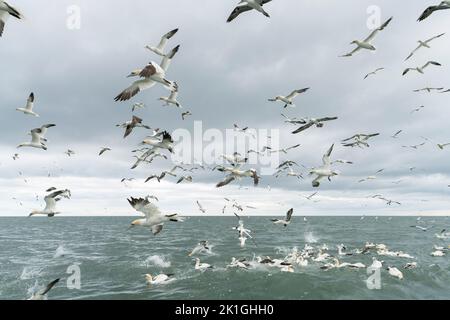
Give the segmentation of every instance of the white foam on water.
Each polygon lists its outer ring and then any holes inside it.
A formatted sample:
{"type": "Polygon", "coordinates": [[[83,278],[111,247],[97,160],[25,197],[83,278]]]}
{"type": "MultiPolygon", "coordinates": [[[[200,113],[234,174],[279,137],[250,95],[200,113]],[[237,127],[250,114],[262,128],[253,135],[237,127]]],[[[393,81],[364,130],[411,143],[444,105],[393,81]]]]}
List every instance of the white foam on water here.
{"type": "Polygon", "coordinates": [[[168,268],[171,266],[171,262],[166,260],[165,258],[158,255],[152,255],[154,256],[149,256],[144,262],[144,264],[148,267],[149,265],[156,266],[163,268],[168,268]]]}
{"type": "Polygon", "coordinates": [[[59,245],[56,250],[54,255],[53,258],[57,258],[62,257],[71,253],[71,251],[66,249],[63,245],[59,245]]]}
{"type": "Polygon", "coordinates": [[[313,233],[313,232],[309,231],[311,232],[305,232],[304,236],[305,242],[310,243],[317,243],[319,239],[319,238],[316,237],[313,233]]]}
{"type": "Polygon", "coordinates": [[[27,280],[35,278],[41,275],[42,268],[38,267],[35,267],[25,266],[20,276],[20,279],[23,280],[27,280]]]}

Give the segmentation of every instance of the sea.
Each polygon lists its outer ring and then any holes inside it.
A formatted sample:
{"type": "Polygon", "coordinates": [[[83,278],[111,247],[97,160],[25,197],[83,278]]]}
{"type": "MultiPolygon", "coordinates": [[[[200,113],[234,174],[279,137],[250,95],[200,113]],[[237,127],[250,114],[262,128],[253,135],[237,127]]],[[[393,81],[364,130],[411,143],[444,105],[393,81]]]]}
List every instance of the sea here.
{"type": "Polygon", "coordinates": [[[449,248],[450,239],[440,239],[435,236],[443,229],[450,230],[449,217],[386,217],[301,217],[295,216],[288,227],[271,224],[270,217],[243,217],[245,227],[252,231],[253,240],[248,239],[244,248],[240,247],[237,232],[233,229],[237,224],[236,217],[190,217],[181,223],[166,223],[161,233],[155,236],[148,229],[140,227],[129,228],[132,217],[60,217],[50,218],[0,218],[0,300],[24,300],[37,290],[56,278],[61,279],[48,294],[48,300],[111,300],[122,299],[145,300],[171,299],[184,300],[239,300],[268,299],[272,300],[353,299],[450,299],[450,250],[442,257],[431,256],[435,245],[449,248]],[[328,253],[339,258],[340,262],[360,262],[369,267],[373,256],[385,262],[378,275],[378,287],[368,286],[368,279],[374,273],[365,268],[355,269],[344,268],[325,270],[319,268],[325,263],[310,261],[306,267],[294,266],[293,273],[283,272],[278,267],[258,266],[247,269],[226,268],[233,257],[252,261],[257,255],[281,259],[295,248],[301,250],[307,245],[316,248],[325,245],[329,248],[328,253]],[[386,245],[390,250],[408,253],[412,258],[378,256],[376,251],[339,257],[336,245],[344,244],[348,253],[363,248],[366,242],[386,245]],[[194,258],[187,255],[202,239],[210,242],[212,252],[199,254],[200,261],[214,266],[203,272],[194,269],[194,258]],[[162,273],[174,275],[169,283],[160,285],[148,285],[144,276],[148,273],[155,275],[162,273]],[[403,280],[390,276],[386,268],[393,265],[403,272],[403,280]],[[402,268],[407,262],[418,262],[415,269],[402,268]],[[428,228],[423,231],[413,226],[428,228]]]}

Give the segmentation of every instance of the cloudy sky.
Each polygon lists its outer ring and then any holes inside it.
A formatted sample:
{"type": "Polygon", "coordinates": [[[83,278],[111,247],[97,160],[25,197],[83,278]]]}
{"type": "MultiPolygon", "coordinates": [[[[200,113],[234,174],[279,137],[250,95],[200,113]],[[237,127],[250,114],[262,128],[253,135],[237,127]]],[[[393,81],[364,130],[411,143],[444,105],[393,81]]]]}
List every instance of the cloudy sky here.
{"type": "Polygon", "coordinates": [[[449,215],[450,149],[440,150],[435,144],[450,142],[448,94],[412,92],[421,87],[450,87],[450,34],[433,41],[431,49],[421,49],[411,60],[403,61],[419,41],[450,30],[450,12],[438,12],[423,22],[415,21],[426,6],[436,1],[409,1],[407,7],[391,0],[367,1],[363,0],[321,1],[275,0],[264,6],[271,16],[270,20],[255,11],[245,13],[229,24],[225,23],[237,0],[155,0],[41,1],[9,0],[27,17],[24,21],[9,19],[0,42],[0,131],[0,216],[25,216],[33,209],[42,208],[46,189],[53,186],[72,189],[72,199],[59,202],[59,209],[67,215],[124,215],[135,214],[125,199],[130,196],[157,195],[162,210],[189,215],[199,213],[194,201],[199,200],[210,214],[220,214],[225,196],[257,208],[245,213],[254,215],[281,214],[293,206],[297,215],[449,215]],[[144,184],[145,177],[173,167],[172,162],[162,160],[130,170],[133,160],[131,152],[146,135],[145,129],[138,129],[127,139],[123,139],[123,131],[114,125],[131,119],[131,105],[137,102],[145,103],[148,107],[135,112],[148,125],[169,130],[185,129],[194,134],[194,121],[200,121],[203,129],[231,130],[234,123],[256,129],[277,130],[280,146],[285,147],[300,143],[301,147],[280,156],[280,160],[294,160],[308,168],[320,165],[322,156],[332,143],[336,143],[332,158],[352,160],[354,165],[338,165],[339,176],[313,190],[310,177],[305,173],[305,178],[262,176],[260,186],[255,188],[247,180],[217,190],[214,185],[224,177],[220,172],[197,171],[192,183],[175,184],[175,178],[144,184]],[[128,103],[114,103],[114,97],[131,82],[125,77],[130,71],[161,59],[143,47],[158,42],[161,35],[174,28],[181,29],[170,41],[169,48],[178,44],[182,46],[166,76],[180,85],[180,103],[194,115],[182,122],[179,109],[163,107],[158,99],[168,91],[158,86],[140,94],[128,103]],[[339,116],[338,120],[296,135],[289,133],[296,128],[283,122],[282,105],[268,102],[268,98],[302,87],[311,87],[310,91],[297,99],[296,107],[284,111],[290,117],[339,116]],[[394,16],[392,23],[374,39],[377,52],[361,52],[350,58],[337,57],[352,50],[351,40],[366,38],[373,17],[383,21],[394,16]],[[16,149],[18,144],[27,140],[29,130],[47,123],[57,124],[48,133],[48,150],[16,149]],[[380,136],[372,140],[368,149],[341,147],[340,141],[356,133],[380,132],[380,136]],[[40,118],[27,117],[14,109],[23,106],[30,91],[36,93],[35,110],[40,118]],[[422,65],[429,60],[439,61],[443,67],[430,67],[423,76],[413,72],[402,78],[404,68],[422,65]],[[69,28],[74,8],[80,8],[80,29],[69,28]],[[403,204],[388,206],[382,200],[366,198],[377,193],[403,204]],[[364,75],[380,66],[387,69],[363,81],[364,75]],[[380,168],[385,170],[372,181],[357,183],[361,179],[375,174],[380,168]],[[417,150],[401,147],[422,143],[427,138],[425,145],[417,150]],[[113,150],[99,158],[98,153],[104,145],[113,150]],[[314,202],[303,197],[319,190],[314,202]],[[77,153],[69,159],[63,152],[70,148],[77,153]],[[397,140],[389,137],[399,130],[404,130],[397,140]],[[133,182],[122,184],[121,178],[136,178],[133,182]],[[422,111],[411,114],[411,110],[423,105],[422,111]],[[14,161],[11,157],[18,152],[20,159],[14,161]]]}

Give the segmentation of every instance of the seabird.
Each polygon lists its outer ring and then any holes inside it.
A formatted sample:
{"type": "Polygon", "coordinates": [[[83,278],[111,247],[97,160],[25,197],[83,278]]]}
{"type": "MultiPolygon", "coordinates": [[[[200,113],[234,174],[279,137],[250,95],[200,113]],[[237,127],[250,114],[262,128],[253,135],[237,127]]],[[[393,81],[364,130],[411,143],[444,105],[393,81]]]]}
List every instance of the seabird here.
{"type": "Polygon", "coordinates": [[[406,263],[403,267],[405,269],[413,269],[417,267],[417,262],[410,262],[406,263]]]}
{"type": "Polygon", "coordinates": [[[170,278],[175,274],[161,274],[154,276],[153,276],[150,274],[146,274],[145,276],[147,283],[153,285],[164,284],[174,280],[174,278],[170,278]]]}
{"type": "Polygon", "coordinates": [[[249,269],[247,268],[251,265],[246,261],[245,257],[244,259],[239,259],[239,260],[234,257],[232,257],[232,259],[229,265],[226,266],[231,268],[235,268],[234,267],[245,269],[249,269]]]}
{"type": "Polygon", "coordinates": [[[192,176],[182,176],[182,178],[181,176],[177,182],[177,184],[178,184],[184,181],[192,182],[193,179],[192,176]]]}
{"type": "Polygon", "coordinates": [[[403,131],[404,130],[399,130],[392,136],[391,137],[395,139],[396,139],[400,133],[401,134],[403,131]]]}
{"type": "MultiPolygon", "coordinates": [[[[62,199],[63,198],[69,199],[71,196],[71,192],[67,189],[63,189],[65,190],[60,190],[53,192],[50,194],[44,197],[44,200],[46,205],[44,209],[42,210],[33,210],[29,215],[29,217],[36,215],[45,215],[49,217],[53,217],[57,214],[61,213],[56,211],[56,203],[62,199]]],[[[47,190],[51,190],[53,189],[49,189],[47,190]]]]}
{"type": "Polygon", "coordinates": [[[154,148],[155,149],[163,149],[167,150],[172,153],[173,153],[173,144],[174,142],[171,136],[167,131],[163,131],[159,136],[162,136],[161,139],[156,139],[152,137],[147,137],[147,138],[143,140],[141,144],[148,145],[154,148]]]}
{"type": "Polygon", "coordinates": [[[69,149],[68,150],[64,152],[68,157],[72,157],[71,156],[76,154],[73,150],[69,149]]]}
{"type": "Polygon", "coordinates": [[[419,44],[417,48],[415,48],[405,60],[405,61],[411,58],[414,54],[417,51],[423,47],[426,48],[430,48],[429,43],[435,39],[436,39],[446,34],[444,33],[442,33],[429,39],[425,41],[424,41],[419,40],[418,42],[419,44]]]}
{"type": "Polygon", "coordinates": [[[175,29],[170,31],[162,36],[160,42],[156,47],[148,45],[144,47],[146,48],[160,56],[165,56],[164,50],[169,39],[170,39],[177,33],[179,29],[177,28],[175,29]]]}
{"type": "Polygon", "coordinates": [[[284,103],[285,103],[284,108],[288,108],[286,107],[289,106],[293,107],[296,105],[293,103],[293,99],[299,95],[309,90],[311,88],[302,88],[304,89],[300,89],[292,91],[288,96],[276,96],[275,98],[269,99],[268,100],[268,101],[273,102],[280,101],[284,103]]]}
{"type": "MultiPolygon", "coordinates": [[[[60,279],[59,278],[55,280],[54,280],[48,284],[47,285],[46,287],[34,293],[33,294],[28,300],[45,300],[46,298],[46,294],[58,283],[60,279]]],[[[0,4],[1,6],[1,2],[0,4]]]]}
{"type": "Polygon", "coordinates": [[[138,226],[149,227],[154,235],[156,235],[162,231],[163,226],[166,221],[179,222],[183,222],[183,218],[179,217],[178,214],[163,215],[159,209],[147,199],[139,198],[135,198],[131,197],[130,199],[127,199],[130,204],[135,210],[144,214],[146,218],[133,220],[130,227],[138,226]]]}
{"type": "Polygon", "coordinates": [[[225,178],[225,179],[218,183],[216,186],[218,188],[222,187],[230,183],[235,180],[239,180],[244,177],[249,177],[253,178],[254,186],[257,186],[259,182],[260,177],[258,175],[256,170],[255,169],[243,170],[239,170],[240,166],[236,167],[229,167],[231,168],[222,167],[218,168],[218,171],[225,172],[229,173],[228,174],[225,178]]]}
{"type": "Polygon", "coordinates": [[[445,89],[441,87],[442,88],[435,88],[427,87],[425,88],[413,90],[413,92],[417,92],[426,91],[429,93],[431,93],[432,90],[439,91],[445,89]]]}
{"type": "Polygon", "coordinates": [[[141,109],[147,106],[143,103],[134,103],[132,106],[132,112],[133,112],[137,109],[141,109]]]}
{"type": "Polygon", "coordinates": [[[292,208],[287,211],[286,217],[283,221],[283,219],[272,219],[271,221],[275,224],[281,224],[285,227],[290,224],[292,215],[293,213],[293,208],[292,208]]]}
{"type": "Polygon", "coordinates": [[[275,153],[284,152],[282,153],[287,154],[289,150],[291,150],[297,148],[301,146],[300,144],[295,144],[297,145],[294,145],[290,147],[278,150],[271,150],[270,153],[275,153]]]}
{"type": "Polygon", "coordinates": [[[209,246],[209,242],[207,241],[202,241],[197,244],[197,245],[188,255],[188,256],[192,256],[205,251],[210,252],[211,250],[211,248],[209,246]]]}
{"type": "Polygon", "coordinates": [[[352,41],[351,44],[354,44],[358,46],[355,49],[349,53],[342,56],[340,57],[350,57],[357,52],[362,49],[372,50],[376,50],[376,48],[370,43],[374,38],[380,30],[381,31],[385,29],[389,24],[393,18],[394,17],[391,17],[384,23],[378,28],[377,28],[373,31],[371,33],[367,38],[362,41],[356,40],[352,41]]]}
{"type": "Polygon", "coordinates": [[[132,119],[131,120],[119,125],[115,125],[118,127],[126,128],[125,129],[124,138],[125,138],[130,135],[134,128],[138,127],[142,127],[147,129],[151,129],[150,127],[142,124],[142,119],[138,117],[133,115],[132,119]]]}
{"type": "Polygon", "coordinates": [[[424,69],[431,65],[439,66],[443,66],[439,63],[434,61],[428,61],[426,64],[421,67],[412,68],[408,68],[404,70],[404,72],[402,74],[403,76],[407,74],[410,71],[416,71],[422,74],[424,74],[424,69]]]}
{"type": "Polygon", "coordinates": [[[25,142],[18,145],[17,148],[26,147],[31,147],[40,149],[47,150],[47,147],[44,142],[47,141],[44,137],[46,132],[48,128],[56,126],[52,124],[47,124],[49,125],[45,125],[40,128],[36,128],[32,130],[31,131],[31,138],[32,136],[31,142],[25,142]]]}
{"type": "Polygon", "coordinates": [[[323,164],[322,166],[317,168],[313,168],[310,172],[311,175],[317,175],[317,176],[312,182],[312,186],[316,188],[320,186],[320,180],[324,178],[325,177],[327,177],[329,181],[331,181],[331,177],[338,175],[339,174],[331,169],[331,164],[330,157],[334,147],[334,143],[323,156],[322,160],[323,164]]]}
{"type": "Polygon", "coordinates": [[[389,267],[385,270],[387,270],[391,276],[396,277],[401,280],[403,279],[403,273],[401,271],[394,267],[389,267]]]}
{"type": "Polygon", "coordinates": [[[201,263],[199,258],[195,258],[196,263],[195,264],[195,268],[194,266],[195,270],[197,270],[204,271],[208,269],[213,268],[210,264],[206,263],[201,263]]]}
{"type": "Polygon", "coordinates": [[[141,91],[151,88],[157,82],[162,84],[172,90],[176,88],[176,84],[172,81],[167,80],[165,77],[166,71],[159,65],[152,61],[143,69],[139,71],[138,77],[144,78],[134,82],[126,89],[116,96],[115,101],[126,101],[130,99],[136,95],[141,91]]]}
{"type": "Polygon", "coordinates": [[[107,151],[111,151],[111,149],[107,147],[103,147],[103,149],[102,147],[99,153],[99,157],[100,156],[107,151]]]}
{"type": "Polygon", "coordinates": [[[161,97],[158,99],[165,102],[164,106],[174,105],[178,108],[182,108],[181,104],[177,101],[178,93],[178,88],[173,89],[168,97],[161,97]]]}
{"type": "Polygon", "coordinates": [[[206,211],[203,207],[199,202],[200,201],[196,201],[197,205],[199,209],[202,213],[206,213],[206,211]]]}
{"type": "Polygon", "coordinates": [[[20,20],[21,19],[23,18],[23,15],[16,9],[11,6],[6,2],[2,0],[0,0],[0,37],[2,36],[6,22],[10,15],[20,20]]]}
{"type": "Polygon", "coordinates": [[[260,12],[267,17],[271,16],[264,10],[262,6],[267,3],[271,1],[272,0],[241,0],[239,3],[232,12],[227,20],[228,23],[235,19],[238,16],[242,13],[253,9],[259,12],[260,12]]]}
{"type": "Polygon", "coordinates": [[[375,137],[379,135],[379,133],[375,133],[373,134],[356,134],[353,136],[349,138],[342,140],[342,145],[346,147],[353,147],[357,146],[361,148],[366,147],[370,147],[367,141],[371,138],[375,137]],[[355,140],[351,142],[348,142],[352,140],[355,140]]]}
{"type": "Polygon", "coordinates": [[[377,68],[377,69],[365,75],[364,79],[367,79],[369,76],[374,75],[380,71],[386,69],[384,68],[377,68]]]}
{"type": "Polygon", "coordinates": [[[22,112],[27,115],[31,115],[36,117],[40,117],[39,116],[37,113],[33,112],[34,102],[35,97],[33,91],[28,97],[26,106],[23,108],[18,108],[15,110],[22,112]]]}
{"type": "Polygon", "coordinates": [[[187,116],[191,116],[193,114],[189,111],[185,111],[187,112],[184,112],[181,114],[182,118],[182,120],[185,120],[187,116]]]}
{"type": "Polygon", "coordinates": [[[307,123],[296,130],[292,132],[292,134],[296,134],[308,129],[314,125],[318,128],[322,128],[324,126],[323,122],[336,120],[339,118],[337,117],[323,117],[325,118],[314,119],[316,118],[311,118],[307,123]]]}
{"type": "Polygon", "coordinates": [[[445,147],[450,145],[450,143],[447,143],[443,144],[437,144],[438,148],[442,150],[445,148],[445,147]]]}
{"type": "Polygon", "coordinates": [[[429,17],[433,12],[440,10],[450,9],[450,0],[443,0],[439,5],[435,5],[427,7],[426,9],[421,15],[418,19],[418,21],[422,21],[429,17]]]}
{"type": "Polygon", "coordinates": [[[280,114],[286,119],[285,122],[286,123],[297,125],[300,124],[304,124],[307,122],[304,119],[290,118],[285,115],[282,113],[280,114]]]}

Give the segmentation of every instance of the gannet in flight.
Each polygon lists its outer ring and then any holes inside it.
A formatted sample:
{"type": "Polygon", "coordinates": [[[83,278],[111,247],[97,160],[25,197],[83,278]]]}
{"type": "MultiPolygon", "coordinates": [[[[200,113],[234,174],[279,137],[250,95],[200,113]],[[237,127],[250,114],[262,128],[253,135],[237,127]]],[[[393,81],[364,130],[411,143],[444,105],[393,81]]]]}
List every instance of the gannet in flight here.
{"type": "Polygon", "coordinates": [[[26,106],[23,108],[18,108],[15,110],[22,112],[27,115],[33,115],[31,116],[39,117],[39,115],[37,113],[33,112],[34,100],[34,93],[32,92],[28,97],[26,106]]]}
{"type": "Polygon", "coordinates": [[[51,282],[44,288],[32,294],[32,296],[27,300],[45,300],[46,298],[46,294],[58,283],[60,279],[59,278],[51,282]]]}
{"type": "Polygon", "coordinates": [[[435,88],[427,87],[425,88],[413,90],[413,92],[417,92],[426,91],[429,93],[431,93],[432,90],[439,91],[444,89],[443,87],[441,88],[435,88]]]}
{"type": "Polygon", "coordinates": [[[139,127],[141,127],[147,129],[151,129],[150,127],[142,124],[142,119],[136,116],[133,116],[131,120],[126,122],[125,123],[116,125],[116,127],[120,127],[125,128],[124,138],[125,138],[129,135],[130,135],[134,128],[139,127]]]}
{"type": "Polygon", "coordinates": [[[148,145],[153,147],[153,149],[165,149],[172,153],[173,153],[173,144],[174,142],[170,134],[166,131],[165,131],[160,134],[158,134],[158,136],[162,136],[162,139],[160,139],[149,137],[143,140],[141,144],[148,145]]]}
{"type": "Polygon", "coordinates": [[[271,221],[275,224],[281,224],[285,227],[290,224],[292,215],[293,213],[293,208],[292,208],[287,211],[286,217],[283,221],[283,219],[272,219],[271,221]]]}
{"type": "Polygon", "coordinates": [[[416,71],[420,73],[420,74],[424,74],[424,69],[431,65],[439,66],[443,66],[439,63],[434,61],[428,61],[426,64],[421,67],[411,68],[406,68],[402,74],[403,76],[407,74],[410,71],[416,71]]]}
{"type": "Polygon", "coordinates": [[[241,0],[234,10],[232,12],[227,20],[228,23],[235,19],[238,16],[242,13],[253,9],[258,11],[259,12],[260,12],[267,17],[271,16],[264,10],[262,6],[267,3],[271,1],[272,0],[241,0]]]}
{"type": "Polygon", "coordinates": [[[206,213],[206,211],[199,202],[198,199],[196,202],[199,209],[202,213],[206,213]]]}
{"type": "Polygon", "coordinates": [[[170,39],[177,33],[179,29],[178,28],[173,30],[172,30],[167,33],[161,37],[161,39],[159,43],[156,47],[148,45],[145,48],[161,56],[165,56],[164,50],[169,39],[170,39]]]}
{"type": "Polygon", "coordinates": [[[43,141],[47,141],[46,140],[43,136],[44,136],[47,129],[54,126],[55,125],[45,125],[45,126],[31,130],[31,134],[32,138],[31,142],[25,142],[18,145],[17,148],[26,147],[31,147],[40,149],[47,150],[47,147],[43,141]]]}
{"type": "MultiPolygon", "coordinates": [[[[167,72],[173,58],[179,50],[180,46],[181,45],[178,45],[172,49],[167,55],[162,58],[160,66],[165,72],[167,72]]],[[[139,76],[142,71],[142,69],[135,69],[126,77],[135,77],[139,76]]],[[[149,88],[154,86],[157,82],[151,82],[153,83],[149,84],[149,88]]]]}
{"type": "Polygon", "coordinates": [[[358,46],[355,49],[349,53],[342,56],[340,57],[350,57],[357,52],[362,49],[372,50],[376,50],[376,48],[370,43],[374,38],[380,30],[381,31],[385,29],[389,24],[393,18],[394,17],[391,17],[383,24],[378,28],[377,28],[373,31],[371,33],[367,38],[362,41],[356,40],[352,41],[351,44],[354,44],[358,46]]]}
{"type": "Polygon", "coordinates": [[[433,12],[440,10],[450,9],[450,0],[444,0],[446,1],[442,1],[439,5],[429,6],[421,15],[418,19],[418,21],[422,21],[429,17],[433,12]]]}
{"type": "Polygon", "coordinates": [[[111,149],[107,147],[103,147],[103,149],[102,147],[99,153],[99,157],[100,156],[107,151],[111,151],[111,149]]]}
{"type": "Polygon", "coordinates": [[[377,69],[365,75],[364,80],[368,78],[368,77],[372,75],[376,75],[379,71],[386,69],[384,68],[377,68],[377,69]]]}
{"type": "Polygon", "coordinates": [[[275,98],[269,99],[268,100],[268,101],[273,102],[280,101],[284,103],[285,103],[284,108],[288,108],[286,107],[289,106],[293,107],[296,105],[293,103],[293,99],[299,95],[309,90],[311,88],[305,88],[301,89],[295,90],[287,96],[276,96],[275,98]]]}
{"type": "Polygon", "coordinates": [[[446,143],[444,144],[437,144],[438,148],[442,150],[446,147],[450,145],[450,143],[446,143]]]}
{"type": "Polygon", "coordinates": [[[154,276],[153,276],[150,274],[146,274],[145,276],[147,284],[154,285],[165,284],[176,279],[172,278],[171,277],[175,274],[161,274],[154,276]]]}
{"type": "Polygon", "coordinates": [[[295,144],[297,145],[293,145],[293,146],[278,150],[271,150],[270,153],[278,153],[283,152],[281,153],[287,154],[289,150],[291,150],[297,148],[301,146],[300,144],[295,144]]]}
{"type": "Polygon", "coordinates": [[[349,138],[342,140],[342,145],[346,147],[353,147],[357,146],[362,148],[363,147],[370,147],[367,141],[371,138],[379,135],[379,133],[376,133],[372,134],[356,134],[353,136],[349,138]],[[348,142],[352,140],[355,140],[351,142],[348,142]]]}
{"type": "Polygon", "coordinates": [[[329,181],[331,181],[331,177],[338,175],[339,174],[331,169],[331,164],[330,157],[334,147],[334,143],[322,158],[323,164],[322,166],[317,168],[313,168],[310,172],[311,175],[317,175],[317,176],[312,182],[312,186],[316,188],[320,186],[320,180],[324,178],[325,177],[327,177],[329,181]]]}
{"type": "Polygon", "coordinates": [[[172,90],[176,88],[176,84],[172,81],[167,80],[165,77],[166,71],[159,65],[152,61],[143,69],[139,71],[138,76],[144,79],[137,80],[115,98],[115,101],[126,101],[137,95],[140,91],[148,89],[152,87],[157,82],[162,84],[172,90]]]}
{"type": "Polygon", "coordinates": [[[143,103],[134,103],[132,106],[132,112],[133,112],[137,109],[141,109],[146,107],[147,106],[143,103]]]}
{"type": "Polygon", "coordinates": [[[179,217],[178,214],[163,215],[159,209],[146,198],[135,198],[131,197],[130,199],[127,199],[130,204],[135,210],[144,214],[145,218],[133,220],[130,227],[137,226],[149,227],[154,235],[160,233],[163,228],[164,223],[167,221],[178,222],[182,222],[183,218],[179,217]]]}
{"type": "Polygon", "coordinates": [[[236,166],[238,167],[222,167],[218,168],[218,171],[225,172],[229,173],[228,174],[223,181],[219,182],[216,186],[218,188],[222,187],[230,183],[235,180],[239,180],[244,177],[249,177],[253,178],[254,186],[257,186],[259,182],[259,177],[256,170],[254,169],[245,170],[240,170],[240,166],[236,166]]]}
{"type": "Polygon", "coordinates": [[[211,252],[211,248],[209,246],[209,242],[207,241],[200,241],[197,246],[188,254],[188,256],[192,256],[205,251],[210,252],[211,252]]]}
{"type": "Polygon", "coordinates": [[[294,124],[304,124],[306,123],[305,119],[290,118],[285,115],[282,113],[280,114],[286,119],[285,122],[285,123],[294,124]]]}
{"type": "Polygon", "coordinates": [[[184,112],[181,114],[182,118],[182,120],[185,120],[187,116],[191,116],[193,114],[189,111],[185,111],[187,112],[184,112]]]}
{"type": "Polygon", "coordinates": [[[70,190],[66,189],[64,190],[60,190],[53,192],[50,194],[44,197],[44,200],[46,204],[44,210],[33,210],[29,215],[29,217],[36,215],[45,215],[49,217],[53,217],[57,214],[61,213],[56,211],[56,205],[57,201],[59,201],[63,198],[69,199],[71,196],[70,190]]]}
{"type": "Polygon", "coordinates": [[[325,118],[321,118],[317,119],[313,118],[309,119],[308,123],[302,126],[296,130],[292,132],[292,134],[296,134],[308,129],[314,125],[318,128],[322,128],[324,126],[323,122],[328,121],[338,120],[338,117],[323,117],[325,118]]]}
{"type": "Polygon", "coordinates": [[[164,106],[174,105],[178,108],[182,108],[181,104],[177,101],[178,93],[178,88],[174,89],[174,91],[173,89],[168,97],[161,97],[158,99],[165,102],[164,106]]]}
{"type": "Polygon", "coordinates": [[[429,43],[435,39],[436,39],[446,34],[444,33],[442,33],[429,39],[425,41],[421,41],[421,40],[418,41],[419,45],[411,52],[405,60],[405,61],[411,58],[414,54],[416,52],[423,47],[426,48],[430,48],[429,43]]]}
{"type": "Polygon", "coordinates": [[[71,156],[76,154],[73,150],[69,149],[68,150],[64,152],[68,157],[72,157],[71,156]]]}
{"type": "Polygon", "coordinates": [[[2,36],[6,22],[10,15],[20,20],[21,19],[23,18],[22,14],[16,9],[11,6],[6,2],[2,0],[0,0],[0,37],[2,36]]]}

